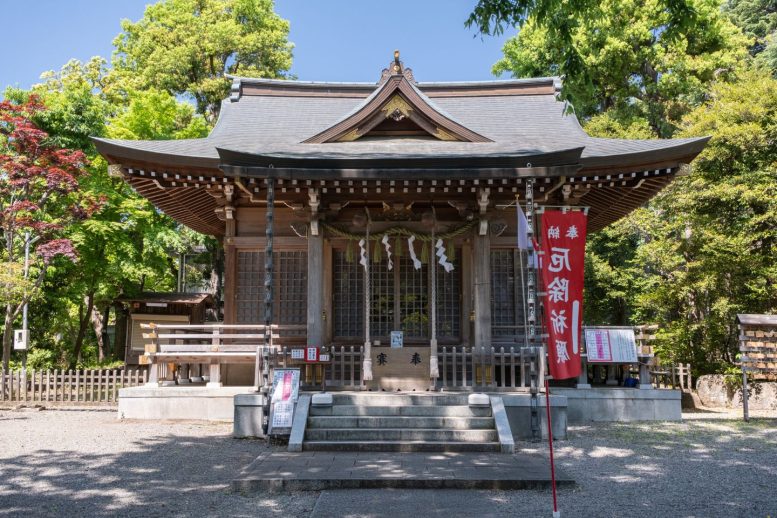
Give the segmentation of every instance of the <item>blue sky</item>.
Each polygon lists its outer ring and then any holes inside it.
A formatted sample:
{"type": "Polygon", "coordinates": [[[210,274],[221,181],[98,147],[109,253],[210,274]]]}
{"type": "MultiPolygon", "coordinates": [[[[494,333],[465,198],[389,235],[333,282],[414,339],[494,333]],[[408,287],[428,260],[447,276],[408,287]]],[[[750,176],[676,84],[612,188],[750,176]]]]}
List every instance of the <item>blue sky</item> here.
{"type": "MultiPolygon", "coordinates": [[[[377,81],[381,70],[391,59],[394,48],[400,49],[405,65],[411,67],[418,81],[477,80],[492,79],[491,66],[501,55],[501,49],[506,37],[477,36],[462,24],[477,0],[276,0],[276,11],[291,22],[290,40],[295,44],[292,72],[301,80],[337,81],[377,81]]],[[[0,49],[0,90],[9,85],[27,88],[38,81],[41,73],[52,69],[57,70],[71,58],[86,60],[95,54],[110,58],[113,38],[120,32],[119,23],[122,18],[139,19],[149,0],[3,0],[3,43],[0,49]]]]}

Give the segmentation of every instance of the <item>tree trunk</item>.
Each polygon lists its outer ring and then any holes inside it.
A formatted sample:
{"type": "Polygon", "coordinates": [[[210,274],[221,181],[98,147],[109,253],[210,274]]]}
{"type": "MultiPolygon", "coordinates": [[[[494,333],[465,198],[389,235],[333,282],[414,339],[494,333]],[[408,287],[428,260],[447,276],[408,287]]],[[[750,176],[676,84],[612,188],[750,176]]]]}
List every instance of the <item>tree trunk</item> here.
{"type": "Polygon", "coordinates": [[[115,323],[114,346],[113,354],[115,359],[120,360],[124,360],[126,356],[126,342],[127,332],[128,316],[126,311],[120,303],[114,304],[115,323]]]}
{"type": "Polygon", "coordinates": [[[3,370],[8,371],[10,360],[13,335],[13,315],[14,309],[10,303],[6,307],[4,323],[3,340],[2,339],[3,345],[2,362],[3,370]]]}
{"type": "MultiPolygon", "coordinates": [[[[76,338],[73,356],[74,360],[73,364],[77,364],[81,360],[81,356],[85,334],[89,324],[94,302],[94,293],[89,293],[84,298],[87,305],[86,310],[83,312],[79,311],[79,330],[76,338]]],[[[75,368],[75,365],[70,366],[75,368]]]]}
{"type": "Polygon", "coordinates": [[[90,318],[97,341],[98,349],[98,361],[103,362],[106,357],[107,346],[106,346],[104,333],[106,322],[104,315],[99,308],[93,305],[90,314],[90,318]]]}
{"type": "Polygon", "coordinates": [[[104,352],[106,357],[110,357],[111,351],[110,336],[108,330],[109,330],[110,312],[110,305],[106,304],[103,310],[102,315],[103,320],[102,337],[103,342],[104,346],[104,352]]]}

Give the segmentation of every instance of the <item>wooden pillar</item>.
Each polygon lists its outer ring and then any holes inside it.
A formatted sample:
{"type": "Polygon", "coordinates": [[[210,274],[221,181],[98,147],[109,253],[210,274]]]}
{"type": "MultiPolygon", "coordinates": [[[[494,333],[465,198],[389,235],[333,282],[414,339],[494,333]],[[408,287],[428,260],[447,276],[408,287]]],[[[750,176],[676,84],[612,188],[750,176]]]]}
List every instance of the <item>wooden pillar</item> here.
{"type": "Polygon", "coordinates": [[[275,184],[273,178],[266,178],[267,187],[265,260],[264,298],[265,314],[265,333],[264,346],[257,347],[255,367],[255,390],[269,390],[270,381],[269,348],[272,343],[272,331],[271,326],[273,319],[273,286],[274,276],[273,253],[275,184]]]}
{"type": "Polygon", "coordinates": [[[237,252],[234,245],[234,237],[230,236],[224,238],[224,256],[225,282],[223,299],[224,309],[224,323],[229,324],[235,324],[237,311],[236,305],[237,259],[237,252]]]}
{"type": "Polygon", "coordinates": [[[307,267],[307,345],[322,347],[325,345],[324,297],[324,246],[323,237],[319,232],[319,235],[308,235],[307,267]]]}
{"type": "Polygon", "coordinates": [[[469,238],[462,243],[461,254],[461,280],[462,284],[461,333],[461,344],[472,346],[471,329],[473,323],[470,319],[472,312],[473,291],[472,262],[472,248],[469,238]]]}
{"type": "Polygon", "coordinates": [[[491,275],[490,260],[490,237],[488,233],[484,235],[475,234],[473,241],[473,275],[474,307],[475,315],[473,345],[477,347],[490,347],[492,342],[491,329],[491,290],[490,279],[491,275]]]}
{"type": "Polygon", "coordinates": [[[232,202],[232,198],[234,190],[233,186],[225,186],[225,193],[228,199],[228,203],[225,207],[225,235],[222,243],[224,251],[224,285],[223,297],[224,323],[228,324],[232,324],[236,323],[236,284],[237,280],[236,261],[237,252],[235,246],[236,227],[235,212],[235,208],[232,202]]]}

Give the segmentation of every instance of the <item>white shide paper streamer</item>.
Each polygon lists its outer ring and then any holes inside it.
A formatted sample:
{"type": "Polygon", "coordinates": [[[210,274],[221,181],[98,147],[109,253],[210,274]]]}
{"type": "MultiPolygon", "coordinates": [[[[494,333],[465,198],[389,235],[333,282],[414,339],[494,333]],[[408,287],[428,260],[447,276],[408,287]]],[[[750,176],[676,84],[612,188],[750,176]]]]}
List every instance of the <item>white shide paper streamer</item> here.
{"type": "Polygon", "coordinates": [[[385,250],[387,254],[387,267],[389,271],[393,270],[393,262],[391,258],[391,247],[389,243],[389,238],[388,234],[384,234],[383,238],[382,238],[381,242],[384,246],[385,250]]]}
{"type": "Polygon", "coordinates": [[[360,252],[360,260],[359,262],[364,268],[366,272],[368,266],[367,259],[367,251],[365,245],[365,240],[361,239],[358,244],[359,244],[360,252]]]}
{"type": "Polygon", "coordinates": [[[445,269],[446,273],[450,273],[454,269],[454,265],[450,262],[449,262],[447,257],[442,239],[438,239],[435,244],[436,251],[436,255],[439,259],[439,264],[445,269]]]}
{"type": "Polygon", "coordinates": [[[422,265],[421,261],[417,257],[412,243],[416,240],[415,236],[411,235],[408,239],[408,247],[411,259],[413,263],[415,269],[417,270],[421,269],[422,265]]]}

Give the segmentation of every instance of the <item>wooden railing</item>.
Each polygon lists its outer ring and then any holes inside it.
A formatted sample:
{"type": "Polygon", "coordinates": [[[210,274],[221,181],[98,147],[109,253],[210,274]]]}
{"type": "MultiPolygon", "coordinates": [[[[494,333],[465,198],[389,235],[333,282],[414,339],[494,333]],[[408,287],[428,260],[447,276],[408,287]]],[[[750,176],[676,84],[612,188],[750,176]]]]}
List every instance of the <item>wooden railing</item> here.
{"type": "Polygon", "coordinates": [[[113,369],[115,370],[52,370],[38,371],[32,370],[0,371],[0,402],[25,403],[51,403],[61,405],[92,405],[113,404],[117,402],[119,389],[146,384],[147,371],[143,370],[113,369]]]}
{"type": "MultiPolygon", "coordinates": [[[[264,325],[226,324],[219,323],[205,324],[163,324],[149,323],[140,326],[148,332],[143,335],[146,340],[145,352],[140,358],[141,363],[149,365],[149,384],[172,385],[176,383],[176,372],[179,380],[193,367],[200,370],[207,369],[207,374],[203,376],[211,387],[221,386],[221,363],[255,363],[261,370],[264,359],[256,362],[257,350],[266,356],[279,348],[283,333],[303,330],[306,326],[292,325],[272,325],[268,327],[264,325]]],[[[255,384],[261,384],[269,372],[257,372],[255,384]]]]}
{"type": "Polygon", "coordinates": [[[685,391],[689,391],[693,390],[691,370],[691,363],[685,364],[680,363],[673,365],[657,365],[651,368],[650,373],[652,382],[655,388],[664,388],[679,389],[685,391]]]}
{"type": "Polygon", "coordinates": [[[529,389],[544,386],[544,355],[541,347],[501,347],[441,347],[438,351],[438,362],[440,373],[437,383],[439,388],[455,389],[482,388],[492,390],[504,390],[529,389]]]}
{"type": "Polygon", "coordinates": [[[322,364],[308,364],[291,358],[291,350],[300,347],[283,347],[270,349],[267,355],[271,369],[280,368],[301,367],[301,385],[305,388],[313,389],[322,387],[325,379],[326,388],[332,388],[350,390],[359,390],[363,385],[361,373],[363,356],[363,346],[334,345],[322,348],[322,354],[330,354],[330,361],[322,364]]]}

